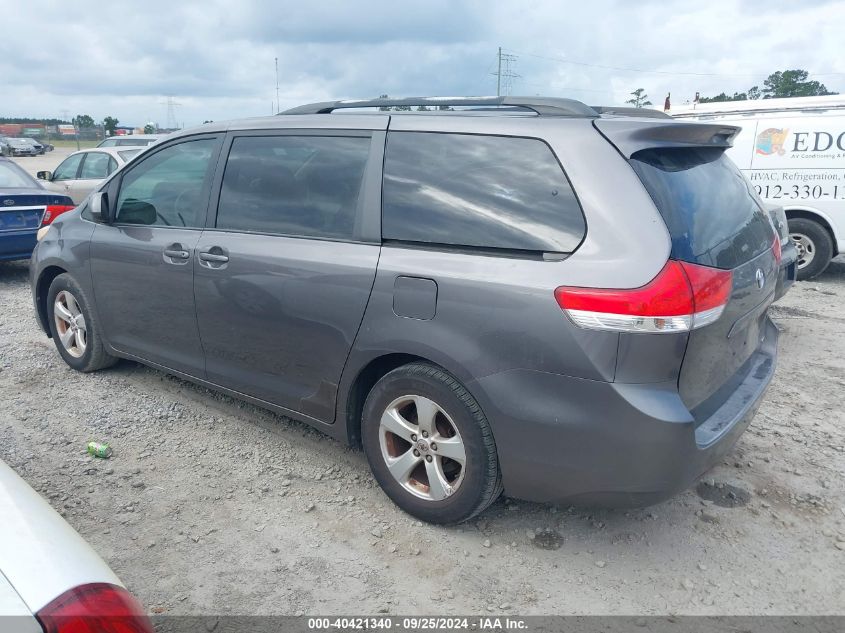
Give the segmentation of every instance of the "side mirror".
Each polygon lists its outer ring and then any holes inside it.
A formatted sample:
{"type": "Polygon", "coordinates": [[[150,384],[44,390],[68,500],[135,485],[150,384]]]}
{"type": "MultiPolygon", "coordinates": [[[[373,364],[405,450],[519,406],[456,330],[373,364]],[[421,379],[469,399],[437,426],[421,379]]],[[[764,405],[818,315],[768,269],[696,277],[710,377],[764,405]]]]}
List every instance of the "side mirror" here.
{"type": "Polygon", "coordinates": [[[110,224],[112,220],[108,203],[108,195],[104,192],[96,192],[93,193],[89,202],[89,207],[92,218],[95,222],[106,224],[110,224]]]}
{"type": "Polygon", "coordinates": [[[38,171],[36,175],[37,179],[49,181],[51,180],[53,175],[52,172],[47,170],[48,171],[38,171]]]}

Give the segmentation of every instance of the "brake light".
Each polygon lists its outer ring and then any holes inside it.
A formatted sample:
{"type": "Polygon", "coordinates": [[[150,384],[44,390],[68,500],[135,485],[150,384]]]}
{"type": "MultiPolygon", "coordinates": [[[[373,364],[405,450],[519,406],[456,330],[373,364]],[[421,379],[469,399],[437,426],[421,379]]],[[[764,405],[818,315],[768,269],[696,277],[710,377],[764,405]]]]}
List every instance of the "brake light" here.
{"type": "Polygon", "coordinates": [[[559,305],[576,325],[585,328],[628,332],[661,333],[685,332],[715,322],[721,315],[730,297],[732,286],[732,272],[678,261],[670,260],[652,281],[642,287],[633,289],[600,289],[573,287],[560,287],[555,290],[555,297],[559,305]]]}
{"type": "Polygon", "coordinates": [[[773,247],[772,247],[775,259],[778,264],[780,264],[782,260],[782,247],[779,236],[776,232],[773,243],[773,247]]]}
{"type": "Polygon", "coordinates": [[[39,611],[36,615],[46,633],[153,633],[152,624],[135,598],[127,591],[121,587],[105,583],[93,583],[73,588],[52,601],[39,611]]]}
{"type": "Polygon", "coordinates": [[[42,219],[41,226],[46,226],[52,223],[55,218],[64,213],[72,210],[76,207],[72,205],[47,205],[44,215],[42,219]]]}

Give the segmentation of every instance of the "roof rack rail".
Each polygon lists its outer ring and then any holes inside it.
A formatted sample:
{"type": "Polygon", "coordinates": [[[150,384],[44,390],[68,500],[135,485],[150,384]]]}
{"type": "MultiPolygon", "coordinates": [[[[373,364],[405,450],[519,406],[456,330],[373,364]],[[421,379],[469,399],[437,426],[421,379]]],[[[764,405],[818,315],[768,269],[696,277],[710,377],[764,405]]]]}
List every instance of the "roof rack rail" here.
{"type": "Polygon", "coordinates": [[[621,106],[590,106],[599,114],[647,118],[672,118],[669,114],[655,109],[621,106]]]}
{"type": "Polygon", "coordinates": [[[325,114],[341,109],[381,107],[412,106],[424,105],[433,107],[446,106],[454,107],[473,106],[507,106],[528,109],[541,116],[598,117],[599,115],[594,109],[579,101],[565,98],[499,96],[497,97],[416,97],[392,99],[351,100],[315,103],[299,106],[280,113],[281,115],[302,114],[325,114]]]}

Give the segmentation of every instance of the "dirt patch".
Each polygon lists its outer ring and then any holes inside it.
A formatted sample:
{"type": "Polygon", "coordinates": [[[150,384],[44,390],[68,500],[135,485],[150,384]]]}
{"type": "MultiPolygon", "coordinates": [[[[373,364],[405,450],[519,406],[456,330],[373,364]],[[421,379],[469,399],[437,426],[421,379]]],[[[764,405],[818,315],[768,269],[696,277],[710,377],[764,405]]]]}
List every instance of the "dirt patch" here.
{"type": "Polygon", "coordinates": [[[531,537],[531,541],[534,546],[540,549],[551,550],[555,550],[560,549],[564,541],[564,537],[556,530],[547,528],[538,531],[531,537]]]}
{"type": "Polygon", "coordinates": [[[731,508],[742,507],[748,504],[751,499],[751,495],[747,490],[724,483],[716,483],[709,481],[700,481],[696,487],[696,492],[700,498],[713,503],[718,506],[722,507],[731,508]]]}
{"type": "Polygon", "coordinates": [[[92,544],[151,612],[168,615],[251,614],[486,614],[503,610],[526,614],[843,614],[845,577],[845,339],[840,321],[845,303],[845,265],[837,262],[820,278],[794,288],[774,313],[781,332],[777,374],[752,425],[722,462],[703,477],[703,481],[728,482],[734,488],[695,487],[656,507],[634,510],[599,510],[501,500],[471,524],[445,528],[426,525],[400,512],[378,488],[360,451],[345,447],[309,427],[128,361],[93,375],[69,370],[34,322],[25,264],[0,264],[0,456],[35,488],[92,544]],[[111,460],[97,460],[84,452],[89,440],[108,442],[115,449],[111,460]]]}

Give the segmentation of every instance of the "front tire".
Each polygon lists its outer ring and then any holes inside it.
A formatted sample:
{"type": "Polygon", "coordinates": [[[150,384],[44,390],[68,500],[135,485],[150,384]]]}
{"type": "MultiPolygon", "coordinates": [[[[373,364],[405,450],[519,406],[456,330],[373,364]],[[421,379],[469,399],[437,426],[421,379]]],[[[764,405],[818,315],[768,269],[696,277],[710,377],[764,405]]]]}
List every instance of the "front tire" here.
{"type": "Polygon", "coordinates": [[[799,251],[799,256],[797,262],[797,279],[801,281],[813,278],[825,270],[833,257],[833,242],[826,229],[817,222],[804,218],[795,218],[788,221],[790,236],[799,251]]]}
{"type": "Polygon", "coordinates": [[[362,436],[364,451],[376,480],[388,496],[407,513],[431,523],[450,524],[465,521],[480,513],[500,496],[502,487],[495,442],[488,422],[475,399],[455,378],[440,368],[426,363],[412,363],[389,372],[373,387],[364,405],[362,424],[362,436]]]}
{"type": "Polygon", "coordinates": [[[65,362],[72,368],[81,372],[90,372],[105,368],[115,364],[118,360],[106,351],[98,323],[93,315],[88,298],[82,289],[69,274],[64,273],[57,276],[50,285],[47,297],[47,314],[52,337],[59,353],[65,362]]]}

